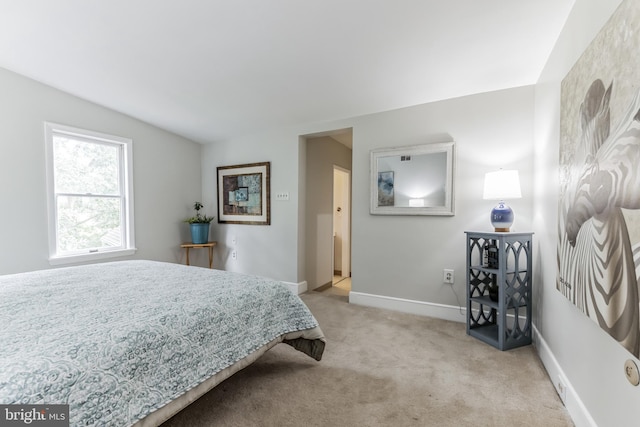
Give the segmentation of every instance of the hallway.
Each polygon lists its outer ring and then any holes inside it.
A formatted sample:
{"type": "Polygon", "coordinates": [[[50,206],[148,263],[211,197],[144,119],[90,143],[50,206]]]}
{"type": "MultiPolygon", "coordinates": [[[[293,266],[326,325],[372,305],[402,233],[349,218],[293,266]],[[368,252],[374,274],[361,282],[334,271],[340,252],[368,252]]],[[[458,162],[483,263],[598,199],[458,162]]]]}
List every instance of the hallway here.
{"type": "Polygon", "coordinates": [[[340,276],[333,276],[332,286],[322,290],[320,292],[326,295],[335,295],[349,298],[348,297],[351,290],[351,277],[343,278],[340,276]]]}

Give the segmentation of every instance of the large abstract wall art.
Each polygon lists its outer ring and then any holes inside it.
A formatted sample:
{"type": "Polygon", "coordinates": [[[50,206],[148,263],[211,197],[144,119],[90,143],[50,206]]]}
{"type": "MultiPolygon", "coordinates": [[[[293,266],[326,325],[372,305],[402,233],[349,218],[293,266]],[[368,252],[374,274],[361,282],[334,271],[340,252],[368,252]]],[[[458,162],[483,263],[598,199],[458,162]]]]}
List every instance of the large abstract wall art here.
{"type": "Polygon", "coordinates": [[[557,260],[558,264],[557,289],[598,325],[636,357],[640,356],[640,308],[639,303],[640,249],[640,53],[640,1],[625,0],[620,6],[563,80],[561,87],[560,184],[557,260]]]}

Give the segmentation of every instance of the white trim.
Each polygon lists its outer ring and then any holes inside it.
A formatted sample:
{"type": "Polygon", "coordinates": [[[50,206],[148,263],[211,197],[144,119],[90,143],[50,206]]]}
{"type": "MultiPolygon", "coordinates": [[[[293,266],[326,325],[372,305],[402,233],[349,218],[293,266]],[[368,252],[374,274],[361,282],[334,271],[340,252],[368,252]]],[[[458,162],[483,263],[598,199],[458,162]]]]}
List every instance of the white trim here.
{"type": "Polygon", "coordinates": [[[466,308],[420,301],[370,294],[350,291],[349,296],[349,303],[360,305],[392,310],[412,314],[433,317],[463,323],[466,321],[466,308]]]}
{"type": "Polygon", "coordinates": [[[563,370],[548,345],[535,326],[533,324],[533,340],[538,354],[557,393],[558,391],[560,377],[565,384],[565,397],[564,404],[576,427],[597,427],[597,424],[591,416],[588,410],[565,375],[563,370]]]}
{"type": "Polygon", "coordinates": [[[308,286],[306,281],[304,281],[299,283],[287,282],[283,282],[284,284],[288,286],[291,291],[292,292],[297,295],[299,295],[307,291],[308,286]]]}
{"type": "Polygon", "coordinates": [[[105,251],[96,253],[73,255],[67,256],[51,257],[49,260],[50,265],[60,265],[93,261],[112,258],[132,255],[136,253],[137,248],[132,248],[128,249],[124,249],[111,251],[105,251]]]}

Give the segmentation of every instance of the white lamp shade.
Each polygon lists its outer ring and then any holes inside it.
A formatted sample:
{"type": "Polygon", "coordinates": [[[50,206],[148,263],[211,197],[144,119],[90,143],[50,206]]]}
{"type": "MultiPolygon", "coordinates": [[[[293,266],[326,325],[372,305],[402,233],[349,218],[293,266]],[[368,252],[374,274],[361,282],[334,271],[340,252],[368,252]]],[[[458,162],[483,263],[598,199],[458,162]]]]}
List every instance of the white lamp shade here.
{"type": "Polygon", "coordinates": [[[521,193],[519,177],[517,170],[500,170],[492,172],[486,173],[485,177],[483,199],[492,200],[501,200],[521,198],[521,193]]]}

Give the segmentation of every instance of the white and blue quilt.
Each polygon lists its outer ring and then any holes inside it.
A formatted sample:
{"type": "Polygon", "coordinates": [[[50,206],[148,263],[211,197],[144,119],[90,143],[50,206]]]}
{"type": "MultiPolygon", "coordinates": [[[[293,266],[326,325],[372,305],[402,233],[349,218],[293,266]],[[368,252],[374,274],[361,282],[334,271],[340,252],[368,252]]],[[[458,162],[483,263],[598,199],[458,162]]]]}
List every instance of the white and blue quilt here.
{"type": "MultiPolygon", "coordinates": [[[[215,374],[239,361],[271,341],[291,332],[319,329],[317,322],[302,301],[282,283],[259,277],[153,261],[124,261],[0,276],[0,404],[70,404],[70,425],[132,425],[215,374]]],[[[319,360],[325,346],[321,338],[291,344],[319,360]]]]}

